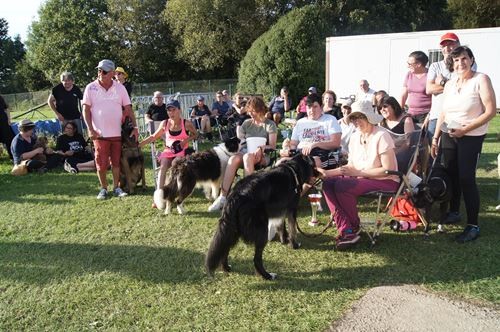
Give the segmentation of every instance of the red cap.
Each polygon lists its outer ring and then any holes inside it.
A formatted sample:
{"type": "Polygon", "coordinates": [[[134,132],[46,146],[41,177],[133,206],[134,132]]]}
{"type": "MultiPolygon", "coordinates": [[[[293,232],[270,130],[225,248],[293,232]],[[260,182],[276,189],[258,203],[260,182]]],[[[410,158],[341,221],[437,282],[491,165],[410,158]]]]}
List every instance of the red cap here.
{"type": "Polygon", "coordinates": [[[448,41],[459,42],[459,39],[457,35],[453,33],[449,32],[440,37],[442,38],[440,40],[440,46],[444,41],[448,41]]]}

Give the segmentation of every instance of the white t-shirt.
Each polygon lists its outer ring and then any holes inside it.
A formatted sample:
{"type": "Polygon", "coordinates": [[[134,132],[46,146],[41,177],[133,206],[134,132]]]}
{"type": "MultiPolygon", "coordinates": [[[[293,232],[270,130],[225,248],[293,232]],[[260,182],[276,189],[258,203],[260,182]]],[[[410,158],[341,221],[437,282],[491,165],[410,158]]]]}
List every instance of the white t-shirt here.
{"type": "MultiPolygon", "coordinates": [[[[440,75],[447,79],[451,79],[451,74],[447,68],[444,60],[432,63],[429,68],[427,76],[427,82],[431,81],[435,83],[439,84],[439,82],[434,82],[437,76],[440,75]]],[[[432,103],[430,112],[429,116],[429,120],[437,119],[442,109],[443,97],[442,93],[435,95],[434,93],[432,96],[432,103]]]]}
{"type": "Polygon", "coordinates": [[[328,114],[324,114],[316,120],[305,118],[298,120],[294,128],[293,128],[291,140],[298,141],[299,143],[297,148],[301,149],[303,147],[311,144],[317,142],[329,141],[332,134],[341,133],[341,129],[335,117],[328,114]]]}
{"type": "Polygon", "coordinates": [[[373,101],[373,99],[375,92],[376,91],[370,88],[368,88],[370,89],[366,92],[362,90],[359,91],[356,96],[356,101],[369,101],[371,104],[373,101]]]}

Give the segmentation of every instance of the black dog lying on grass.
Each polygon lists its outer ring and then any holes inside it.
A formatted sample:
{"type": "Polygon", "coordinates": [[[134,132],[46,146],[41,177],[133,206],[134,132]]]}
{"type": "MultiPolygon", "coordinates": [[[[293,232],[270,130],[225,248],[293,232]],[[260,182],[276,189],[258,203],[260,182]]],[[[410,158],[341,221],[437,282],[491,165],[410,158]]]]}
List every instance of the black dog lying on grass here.
{"type": "Polygon", "coordinates": [[[205,261],[207,272],[211,275],[220,264],[225,272],[229,272],[228,256],[230,250],[241,238],[247,243],[253,243],[255,247],[254,260],[255,269],[257,274],[268,280],[276,278],[276,274],[267,272],[263,265],[263,251],[268,241],[268,227],[269,219],[288,217],[288,235],[284,225],[277,228],[283,243],[288,242],[292,248],[297,249],[299,245],[296,240],[297,228],[297,211],[301,192],[303,184],[310,181],[318,175],[314,161],[311,157],[299,154],[292,158],[271,169],[258,172],[244,178],[238,182],[228,196],[215,234],[213,238],[205,261]]]}

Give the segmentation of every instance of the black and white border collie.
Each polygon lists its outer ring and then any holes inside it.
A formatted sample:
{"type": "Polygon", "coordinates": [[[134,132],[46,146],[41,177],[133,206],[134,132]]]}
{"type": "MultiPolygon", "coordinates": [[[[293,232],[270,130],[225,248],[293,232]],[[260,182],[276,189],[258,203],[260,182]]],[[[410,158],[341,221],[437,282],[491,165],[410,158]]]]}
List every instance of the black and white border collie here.
{"type": "Polygon", "coordinates": [[[196,186],[199,185],[203,187],[206,197],[213,200],[218,197],[220,187],[228,162],[229,158],[239,151],[239,140],[236,136],[228,139],[209,150],[198,152],[182,158],[178,158],[173,161],[172,165],[167,174],[167,178],[164,187],[155,191],[154,196],[154,201],[158,209],[165,210],[165,214],[170,214],[173,203],[177,203],[177,209],[179,214],[184,214],[185,212],[183,205],[184,200],[191,194],[196,186]]]}

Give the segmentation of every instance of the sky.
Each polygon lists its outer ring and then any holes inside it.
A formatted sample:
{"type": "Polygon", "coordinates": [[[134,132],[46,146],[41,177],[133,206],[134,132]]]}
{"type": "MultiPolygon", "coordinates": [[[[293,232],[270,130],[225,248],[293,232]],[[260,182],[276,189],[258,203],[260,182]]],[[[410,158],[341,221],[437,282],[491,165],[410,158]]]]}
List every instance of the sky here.
{"type": "Polygon", "coordinates": [[[0,0],[0,17],[5,18],[9,24],[9,28],[8,32],[9,36],[14,37],[20,34],[22,42],[25,42],[27,37],[28,29],[33,20],[37,20],[38,16],[37,12],[41,4],[45,2],[45,0],[0,0]]]}

